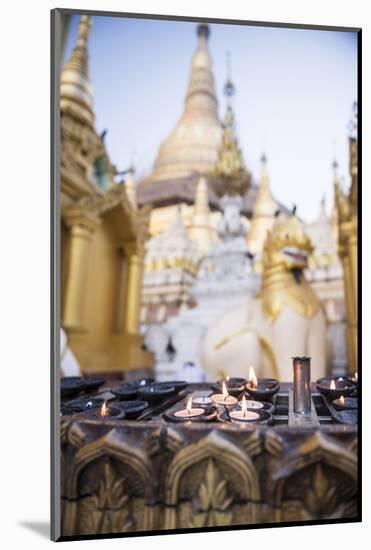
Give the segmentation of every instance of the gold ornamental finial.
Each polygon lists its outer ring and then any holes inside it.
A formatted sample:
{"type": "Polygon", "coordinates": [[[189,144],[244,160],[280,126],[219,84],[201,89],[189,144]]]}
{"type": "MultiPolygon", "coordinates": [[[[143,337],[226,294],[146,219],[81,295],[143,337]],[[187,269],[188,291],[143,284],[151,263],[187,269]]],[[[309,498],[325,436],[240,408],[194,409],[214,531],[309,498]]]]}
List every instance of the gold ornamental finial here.
{"type": "Polygon", "coordinates": [[[61,111],[68,111],[73,113],[76,117],[92,126],[94,125],[93,99],[89,73],[88,53],[87,48],[88,38],[91,28],[91,20],[90,16],[83,15],[80,19],[76,44],[69,59],[63,68],[61,76],[61,111]]]}
{"type": "Polygon", "coordinates": [[[247,191],[250,186],[250,175],[244,164],[242,154],[238,144],[238,141],[234,131],[235,123],[233,110],[231,104],[230,99],[235,92],[235,87],[229,75],[224,88],[224,92],[227,97],[227,107],[223,126],[222,141],[219,150],[218,158],[211,176],[216,179],[212,185],[217,195],[222,196],[226,194],[233,195],[237,194],[243,196],[247,191]]]}

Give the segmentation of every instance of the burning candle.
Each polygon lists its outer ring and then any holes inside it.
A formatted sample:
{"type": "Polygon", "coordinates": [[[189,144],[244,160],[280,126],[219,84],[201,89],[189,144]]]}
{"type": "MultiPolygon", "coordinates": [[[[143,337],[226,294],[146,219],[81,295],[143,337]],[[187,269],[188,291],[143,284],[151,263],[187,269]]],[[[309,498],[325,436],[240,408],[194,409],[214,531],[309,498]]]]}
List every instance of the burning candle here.
{"type": "Polygon", "coordinates": [[[253,422],[258,420],[259,418],[259,414],[254,412],[250,411],[247,410],[247,402],[245,397],[244,395],[241,404],[241,410],[234,410],[229,413],[230,417],[232,421],[245,422],[253,422]]]}
{"type": "Polygon", "coordinates": [[[258,380],[253,367],[250,365],[249,372],[248,382],[246,388],[247,393],[256,399],[260,399],[264,400],[269,399],[279,391],[280,387],[277,380],[273,379],[262,379],[258,380]]]}
{"type": "Polygon", "coordinates": [[[332,403],[336,410],[342,410],[346,408],[346,404],[345,399],[343,395],[342,395],[337,399],[335,399],[332,403]]]}
{"type": "Polygon", "coordinates": [[[253,367],[251,365],[249,368],[249,372],[248,383],[251,388],[255,390],[258,385],[258,381],[253,367]]]}
{"type": "Polygon", "coordinates": [[[223,382],[222,387],[222,393],[220,394],[215,394],[211,396],[212,401],[216,406],[221,407],[234,407],[237,403],[237,399],[234,397],[228,394],[228,391],[225,382],[223,382]]]}
{"type": "Polygon", "coordinates": [[[317,380],[317,388],[320,393],[324,394],[327,398],[331,400],[338,399],[342,396],[345,397],[351,395],[355,388],[355,385],[351,383],[350,378],[340,378],[336,380],[333,378],[325,377],[317,380]]]}
{"type": "Polygon", "coordinates": [[[125,414],[119,407],[114,406],[108,406],[107,401],[104,401],[100,408],[86,407],[86,409],[75,414],[74,417],[84,419],[91,419],[103,421],[118,420],[124,418],[125,414]]]}
{"type": "Polygon", "coordinates": [[[204,414],[205,413],[204,409],[200,408],[192,408],[192,397],[190,397],[186,405],[186,408],[175,412],[174,415],[179,418],[188,419],[194,418],[204,414]]]}
{"type": "Polygon", "coordinates": [[[104,417],[109,416],[110,413],[108,405],[106,401],[104,401],[99,411],[99,416],[100,416],[104,417]]]}

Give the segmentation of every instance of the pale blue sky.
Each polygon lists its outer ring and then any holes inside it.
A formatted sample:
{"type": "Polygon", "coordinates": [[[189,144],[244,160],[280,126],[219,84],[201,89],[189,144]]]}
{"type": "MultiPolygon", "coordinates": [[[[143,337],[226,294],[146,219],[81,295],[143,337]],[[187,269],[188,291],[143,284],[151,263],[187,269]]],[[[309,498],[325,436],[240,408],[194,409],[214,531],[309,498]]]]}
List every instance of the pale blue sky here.
{"type": "MultiPolygon", "coordinates": [[[[348,124],[357,94],[357,33],[255,27],[212,23],[209,47],[212,56],[220,117],[225,113],[225,99],[222,92],[226,76],[226,50],[231,52],[232,77],[237,90],[234,102],[238,136],[246,164],[256,179],[259,175],[261,154],[264,147],[268,158],[272,190],[277,199],[287,205],[297,203],[299,216],[310,222],[317,216],[321,197],[326,194],[328,212],[333,201],[331,164],[334,156],[334,142],[340,171],[348,185],[348,124]]],[[[160,143],[174,127],[181,114],[189,76],[191,59],[197,44],[196,23],[190,22],[125,19],[126,18],[93,17],[93,28],[89,40],[90,69],[94,98],[97,131],[108,129],[106,144],[113,163],[122,171],[133,161],[139,178],[150,172],[160,143]]],[[[75,41],[78,21],[74,16],[65,53],[68,57],[75,41]]]]}

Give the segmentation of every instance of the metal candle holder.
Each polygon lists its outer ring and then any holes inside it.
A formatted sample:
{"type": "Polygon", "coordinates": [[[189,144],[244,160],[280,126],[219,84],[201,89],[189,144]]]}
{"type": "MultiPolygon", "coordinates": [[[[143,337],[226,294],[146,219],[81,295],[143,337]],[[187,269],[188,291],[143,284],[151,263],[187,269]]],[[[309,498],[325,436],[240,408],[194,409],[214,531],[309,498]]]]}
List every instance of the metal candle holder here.
{"type": "Polygon", "coordinates": [[[294,389],[293,393],[294,399],[294,412],[298,413],[307,414],[311,413],[311,397],[310,374],[310,367],[311,357],[293,357],[294,389]]]}

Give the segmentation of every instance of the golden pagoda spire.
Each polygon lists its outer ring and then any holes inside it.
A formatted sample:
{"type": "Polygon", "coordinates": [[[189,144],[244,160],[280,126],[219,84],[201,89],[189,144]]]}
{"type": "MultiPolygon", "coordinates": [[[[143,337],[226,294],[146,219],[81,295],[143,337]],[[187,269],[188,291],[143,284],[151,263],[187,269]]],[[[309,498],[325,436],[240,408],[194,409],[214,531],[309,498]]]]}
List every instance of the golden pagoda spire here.
{"type": "Polygon", "coordinates": [[[205,176],[201,175],[199,178],[198,183],[196,188],[194,208],[189,231],[190,238],[196,242],[200,255],[204,255],[209,251],[212,244],[213,234],[214,230],[210,222],[210,212],[208,198],[208,191],[207,182],[205,176]]]}
{"type": "Polygon", "coordinates": [[[208,49],[208,39],[210,34],[209,25],[202,24],[197,27],[198,45],[192,60],[191,71],[185,102],[185,106],[183,114],[172,133],[161,144],[151,179],[156,180],[163,180],[187,177],[196,173],[208,173],[212,168],[216,160],[221,137],[221,124],[217,113],[218,104],[215,91],[214,77],[212,70],[212,61],[208,49]]]}
{"type": "Polygon", "coordinates": [[[270,187],[270,180],[267,165],[267,156],[263,153],[261,160],[261,173],[260,182],[255,201],[249,234],[248,235],[248,245],[251,253],[258,255],[262,253],[264,243],[268,231],[272,229],[275,221],[275,214],[278,206],[272,195],[270,187]]]}
{"type": "Polygon", "coordinates": [[[70,58],[62,69],[61,78],[61,111],[70,111],[79,119],[93,126],[94,122],[93,102],[92,91],[89,75],[87,44],[88,38],[91,28],[91,18],[85,15],[80,18],[77,41],[70,58]]]}

